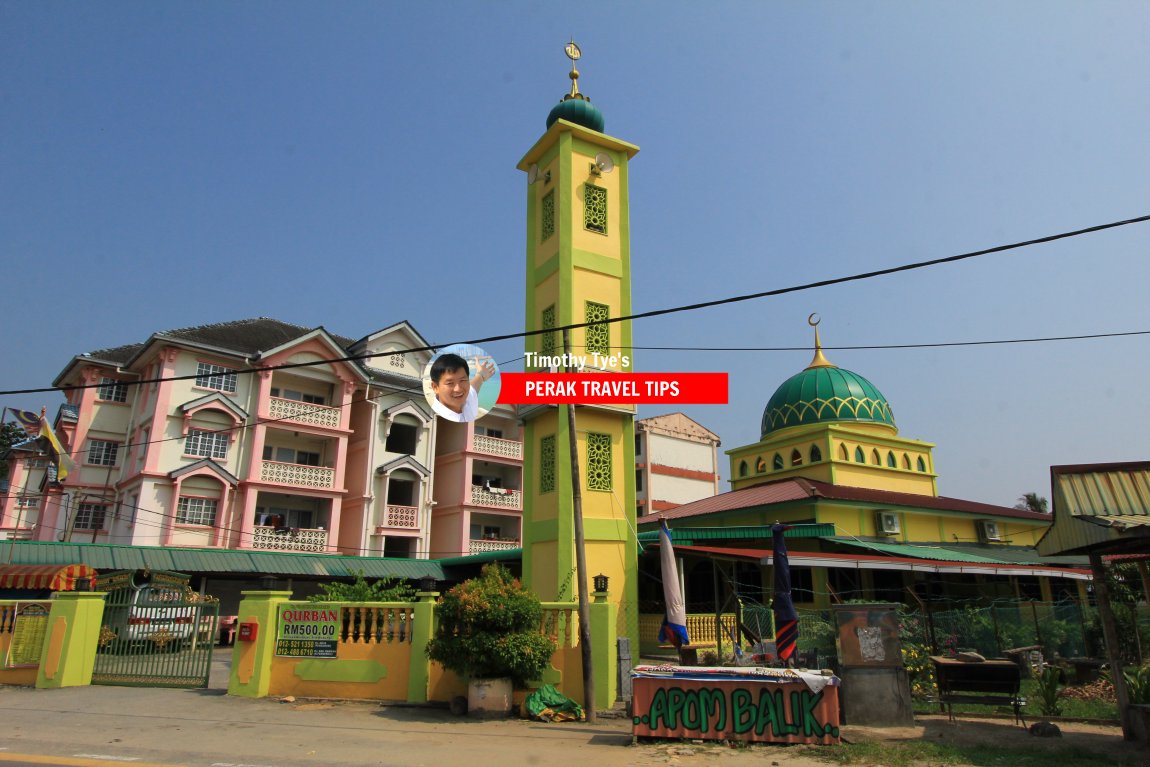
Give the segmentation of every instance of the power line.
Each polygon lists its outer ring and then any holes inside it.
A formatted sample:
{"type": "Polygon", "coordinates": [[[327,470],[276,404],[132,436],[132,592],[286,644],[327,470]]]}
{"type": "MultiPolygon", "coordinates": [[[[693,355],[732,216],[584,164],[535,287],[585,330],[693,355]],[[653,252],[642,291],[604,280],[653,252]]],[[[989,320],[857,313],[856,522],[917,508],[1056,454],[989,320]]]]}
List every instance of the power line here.
{"type": "MultiPolygon", "coordinates": [[[[709,308],[863,280],[965,260],[1093,233],[1124,226],[1150,221],[1150,214],[1137,217],[955,255],[911,263],[834,278],[736,296],[654,310],[591,322],[578,323],[535,330],[504,334],[457,342],[475,345],[588,327],[611,324],[709,308]]],[[[390,351],[270,366],[255,366],[235,371],[238,375],[324,365],[341,362],[360,362],[397,353],[390,351]]],[[[83,384],[58,389],[54,387],[0,391],[3,396],[98,388],[103,384],[83,384]]],[[[189,380],[204,377],[196,373],[182,376],[163,377],[120,382],[131,386],[168,381],[189,380]]],[[[408,348],[402,353],[435,352],[438,346],[408,348]]]]}

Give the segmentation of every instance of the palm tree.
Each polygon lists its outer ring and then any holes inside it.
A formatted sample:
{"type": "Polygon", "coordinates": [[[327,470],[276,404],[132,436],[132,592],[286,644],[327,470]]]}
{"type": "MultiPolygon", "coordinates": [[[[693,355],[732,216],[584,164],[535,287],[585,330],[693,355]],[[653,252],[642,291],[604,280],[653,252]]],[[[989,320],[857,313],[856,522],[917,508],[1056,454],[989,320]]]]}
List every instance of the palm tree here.
{"type": "Polygon", "coordinates": [[[1041,513],[1048,513],[1048,503],[1047,499],[1034,492],[1031,492],[1021,495],[1013,508],[1041,513]]]}

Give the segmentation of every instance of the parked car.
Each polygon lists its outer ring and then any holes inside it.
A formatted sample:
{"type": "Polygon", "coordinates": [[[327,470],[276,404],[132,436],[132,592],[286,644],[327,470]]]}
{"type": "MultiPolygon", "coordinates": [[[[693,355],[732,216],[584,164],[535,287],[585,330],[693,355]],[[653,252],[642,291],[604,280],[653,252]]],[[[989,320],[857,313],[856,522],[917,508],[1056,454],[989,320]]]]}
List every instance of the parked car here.
{"type": "Polygon", "coordinates": [[[146,584],[125,589],[128,595],[111,593],[105,608],[102,647],[116,651],[140,648],[150,651],[177,651],[189,643],[195,629],[198,613],[197,608],[186,604],[184,592],[175,588],[146,584]]]}

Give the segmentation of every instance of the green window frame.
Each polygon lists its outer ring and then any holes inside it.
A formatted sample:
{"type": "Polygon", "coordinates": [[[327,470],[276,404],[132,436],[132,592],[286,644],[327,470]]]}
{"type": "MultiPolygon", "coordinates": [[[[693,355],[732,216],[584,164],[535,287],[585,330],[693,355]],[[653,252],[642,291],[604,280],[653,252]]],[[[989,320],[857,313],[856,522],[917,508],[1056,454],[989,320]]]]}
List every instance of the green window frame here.
{"type": "Polygon", "coordinates": [[[607,234],[607,190],[589,183],[584,185],[584,229],[602,234],[607,234]]]}
{"type": "Polygon", "coordinates": [[[541,200],[541,242],[545,241],[551,237],[555,231],[555,203],[554,188],[545,194],[541,200]]]}
{"type": "Polygon", "coordinates": [[[541,329],[552,329],[551,332],[541,334],[540,351],[541,355],[552,356],[556,354],[556,334],[553,330],[556,326],[556,308],[553,303],[542,311],[541,324],[541,329]]]}
{"type": "Polygon", "coordinates": [[[540,438],[539,483],[539,489],[541,494],[555,491],[556,487],[556,435],[548,435],[540,438]]]}
{"type": "Polygon", "coordinates": [[[612,463],[612,442],[610,434],[588,433],[586,439],[587,456],[586,460],[587,472],[587,485],[589,490],[604,491],[609,491],[613,490],[612,463]]]}
{"type": "Polygon", "coordinates": [[[610,310],[607,305],[594,302],[588,300],[585,304],[585,322],[590,323],[604,323],[602,324],[589,324],[585,329],[585,352],[594,353],[605,356],[610,355],[610,327],[606,322],[610,317],[610,310]]]}

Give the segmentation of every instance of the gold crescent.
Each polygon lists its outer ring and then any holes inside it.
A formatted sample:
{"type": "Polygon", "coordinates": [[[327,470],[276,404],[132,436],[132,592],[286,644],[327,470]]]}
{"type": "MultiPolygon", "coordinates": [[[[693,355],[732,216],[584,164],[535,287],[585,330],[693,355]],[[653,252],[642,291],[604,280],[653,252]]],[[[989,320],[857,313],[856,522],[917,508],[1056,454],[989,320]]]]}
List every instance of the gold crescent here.
{"type": "Polygon", "coordinates": [[[808,324],[813,327],[817,327],[818,323],[819,325],[821,321],[817,313],[811,313],[808,317],[808,324]]]}

